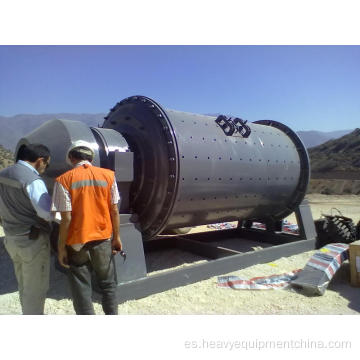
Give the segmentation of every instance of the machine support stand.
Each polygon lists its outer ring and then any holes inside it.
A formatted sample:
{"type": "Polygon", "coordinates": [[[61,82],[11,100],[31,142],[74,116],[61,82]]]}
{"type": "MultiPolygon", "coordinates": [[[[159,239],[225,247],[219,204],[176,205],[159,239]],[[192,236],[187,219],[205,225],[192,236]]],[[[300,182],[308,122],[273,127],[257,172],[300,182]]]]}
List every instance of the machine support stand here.
{"type": "Polygon", "coordinates": [[[131,218],[135,215],[127,214],[120,214],[120,236],[124,250],[126,254],[126,259],[122,258],[119,254],[114,257],[117,281],[118,285],[130,281],[146,277],[146,273],[147,275],[145,260],[143,244],[141,233],[137,228],[137,224],[131,221],[131,218]]]}
{"type": "Polygon", "coordinates": [[[312,239],[317,237],[317,234],[314,222],[311,211],[310,206],[307,199],[304,199],[299,206],[295,209],[295,213],[299,229],[299,236],[303,239],[312,239]]]}
{"type": "Polygon", "coordinates": [[[177,236],[164,236],[142,243],[141,234],[130,220],[130,215],[121,215],[121,238],[128,256],[125,262],[118,256],[116,260],[118,277],[118,298],[119,302],[136,299],[177,287],[186,285],[215,276],[242,269],[256,264],[269,262],[285,256],[291,256],[306,251],[315,249],[316,233],[308,201],[304,200],[295,211],[299,229],[299,235],[281,233],[281,232],[251,229],[245,227],[219,231],[215,231],[177,236]],[[145,255],[152,251],[164,250],[169,248],[183,250],[205,257],[205,262],[174,270],[170,270],[156,275],[146,275],[145,255]],[[251,245],[248,245],[248,251],[244,245],[243,250],[235,249],[231,245],[227,247],[226,244],[245,244],[247,240],[257,241],[263,244],[263,249],[251,251],[251,245]]]}

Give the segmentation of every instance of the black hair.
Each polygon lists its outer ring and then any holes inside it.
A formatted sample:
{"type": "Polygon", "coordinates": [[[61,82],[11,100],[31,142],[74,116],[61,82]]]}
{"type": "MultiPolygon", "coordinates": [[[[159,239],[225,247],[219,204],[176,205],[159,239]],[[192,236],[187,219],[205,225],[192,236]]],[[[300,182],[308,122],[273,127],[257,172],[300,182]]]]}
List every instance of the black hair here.
{"type": "Polygon", "coordinates": [[[34,162],[40,158],[45,158],[43,159],[48,160],[50,156],[50,152],[48,148],[44,145],[40,144],[29,144],[27,145],[22,145],[19,149],[16,157],[16,161],[21,160],[25,161],[34,162]]]}
{"type": "Polygon", "coordinates": [[[70,157],[75,159],[78,160],[86,160],[90,162],[94,161],[93,160],[93,156],[89,154],[82,152],[82,150],[85,151],[89,152],[89,150],[87,147],[83,147],[79,146],[81,147],[77,147],[69,152],[68,156],[70,159],[70,157]]]}

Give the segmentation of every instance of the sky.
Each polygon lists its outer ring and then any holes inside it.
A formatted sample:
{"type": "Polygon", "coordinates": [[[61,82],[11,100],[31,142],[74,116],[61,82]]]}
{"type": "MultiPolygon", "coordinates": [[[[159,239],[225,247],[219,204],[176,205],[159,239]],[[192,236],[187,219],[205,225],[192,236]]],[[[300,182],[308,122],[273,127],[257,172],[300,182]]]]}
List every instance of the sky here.
{"type": "Polygon", "coordinates": [[[330,131],[360,127],[360,46],[247,46],[243,45],[227,46],[131,46],[127,45],[109,46],[13,46],[1,45],[0,50],[0,116],[10,116],[18,114],[69,113],[106,113],[119,101],[131,95],[143,95],[149,97],[169,109],[202,114],[220,113],[240,117],[249,121],[271,119],[282,122],[296,131],[303,130],[330,131]]]}

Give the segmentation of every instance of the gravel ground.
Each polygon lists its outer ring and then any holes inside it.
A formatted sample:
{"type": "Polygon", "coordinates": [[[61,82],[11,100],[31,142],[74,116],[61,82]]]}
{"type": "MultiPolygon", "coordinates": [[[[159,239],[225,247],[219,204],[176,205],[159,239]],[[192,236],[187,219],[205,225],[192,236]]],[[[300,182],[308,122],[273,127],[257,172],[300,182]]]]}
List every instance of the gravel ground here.
{"type": "MultiPolygon", "coordinates": [[[[194,284],[173,289],[141,299],[126,302],[119,305],[119,314],[268,314],[360,314],[360,289],[351,287],[349,283],[349,263],[345,262],[333,279],[324,295],[320,296],[310,297],[294,290],[238,290],[217,288],[217,276],[194,284]]],[[[21,314],[16,284],[10,262],[0,240],[0,314],[21,314]]],[[[330,213],[330,208],[335,207],[357,222],[360,217],[360,196],[351,195],[347,196],[329,196],[312,194],[308,196],[312,210],[314,219],[318,218],[322,213],[330,213]]],[[[260,264],[230,273],[236,275],[248,278],[282,273],[303,268],[314,251],[304,253],[285,258],[280,258],[268,264],[260,264]]],[[[56,270],[53,264],[51,275],[51,287],[45,306],[45,314],[74,314],[65,276],[56,270]]],[[[169,250],[166,254],[151,253],[147,260],[149,276],[158,272],[154,266],[158,261],[167,262],[164,267],[172,268],[176,262],[177,267],[187,266],[204,260],[194,255],[178,250],[169,250]]],[[[103,314],[98,297],[94,297],[95,310],[97,314],[103,314]]],[[[288,220],[295,222],[294,216],[290,216],[288,220]]],[[[193,231],[204,230],[203,226],[193,231]]],[[[0,227],[0,237],[4,235],[0,227]]]]}

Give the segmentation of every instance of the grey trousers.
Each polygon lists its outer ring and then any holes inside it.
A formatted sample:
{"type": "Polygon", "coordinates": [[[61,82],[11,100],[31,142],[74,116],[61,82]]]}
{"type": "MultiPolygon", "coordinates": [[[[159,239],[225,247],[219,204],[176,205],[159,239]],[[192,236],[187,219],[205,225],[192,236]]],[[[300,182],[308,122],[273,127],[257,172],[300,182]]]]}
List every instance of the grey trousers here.
{"type": "Polygon", "coordinates": [[[92,291],[91,276],[93,270],[99,287],[102,294],[102,305],[104,313],[108,315],[118,315],[118,307],[116,295],[117,288],[115,278],[115,269],[112,255],[111,240],[101,240],[99,241],[92,241],[85,244],[80,251],[76,251],[71,247],[67,247],[68,256],[70,268],[68,274],[75,312],[79,315],[91,315],[95,314],[92,299],[92,291]]]}
{"type": "Polygon", "coordinates": [[[23,315],[40,315],[44,313],[44,306],[47,292],[49,288],[50,260],[50,253],[49,234],[40,231],[38,238],[34,240],[30,240],[27,235],[19,236],[5,236],[4,243],[5,247],[13,262],[16,277],[18,284],[20,301],[22,309],[23,315]]]}

